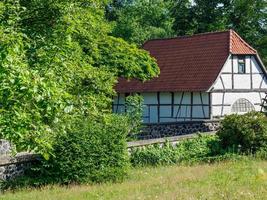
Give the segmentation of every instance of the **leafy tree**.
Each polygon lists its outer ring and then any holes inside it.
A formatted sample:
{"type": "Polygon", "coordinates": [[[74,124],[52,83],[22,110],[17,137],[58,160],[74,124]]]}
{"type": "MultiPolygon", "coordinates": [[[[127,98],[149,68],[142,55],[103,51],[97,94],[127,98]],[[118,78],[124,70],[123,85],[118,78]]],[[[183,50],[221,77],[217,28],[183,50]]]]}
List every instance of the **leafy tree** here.
{"type": "Polygon", "coordinates": [[[19,150],[33,150],[48,157],[52,150],[53,141],[56,135],[70,130],[72,121],[77,118],[89,118],[94,121],[100,116],[111,112],[110,106],[114,92],[113,87],[119,75],[128,78],[137,78],[141,80],[145,80],[157,75],[159,71],[154,59],[146,52],[138,49],[135,45],[130,45],[122,40],[109,36],[111,28],[105,19],[104,12],[107,2],[99,0],[5,0],[0,2],[0,123],[0,131],[1,137],[8,139],[14,143],[19,150]]]}
{"type": "Polygon", "coordinates": [[[190,35],[194,33],[195,31],[195,26],[196,20],[192,18],[193,14],[193,12],[191,9],[191,7],[192,5],[190,0],[180,0],[174,2],[171,8],[171,13],[175,20],[174,19],[173,28],[174,30],[177,35],[185,35],[189,34],[190,35]]]}
{"type": "Polygon", "coordinates": [[[177,0],[179,1],[174,1],[172,9],[172,14],[174,18],[175,16],[175,21],[173,27],[177,34],[180,35],[208,32],[213,31],[224,30],[226,23],[227,19],[226,15],[229,7],[230,1],[228,0],[210,0],[212,1],[198,0],[193,1],[187,0],[177,0]]]}
{"type": "Polygon", "coordinates": [[[221,142],[222,147],[226,149],[231,149],[236,151],[240,150],[245,153],[254,153],[263,148],[266,148],[267,142],[267,130],[266,117],[264,114],[257,112],[251,112],[243,115],[234,114],[226,116],[222,121],[221,126],[217,134],[221,142]]]}
{"type": "Polygon", "coordinates": [[[141,45],[145,41],[149,39],[169,37],[173,35],[172,26],[173,20],[170,14],[169,10],[170,2],[162,0],[134,0],[124,1],[112,1],[108,9],[107,15],[108,19],[115,22],[114,28],[112,34],[117,37],[121,37],[127,41],[141,45]]]}
{"type": "Polygon", "coordinates": [[[251,45],[258,50],[266,65],[267,65],[267,0],[256,0],[258,1],[250,0],[234,0],[231,2],[231,6],[228,12],[228,16],[227,27],[235,30],[251,45]]]}
{"type": "Polygon", "coordinates": [[[125,101],[126,109],[126,115],[128,116],[127,119],[129,119],[129,123],[131,128],[130,132],[131,136],[135,136],[134,135],[139,133],[142,131],[142,127],[143,119],[142,119],[144,108],[144,100],[142,96],[137,94],[133,95],[131,95],[126,98],[126,103],[125,101]]]}
{"type": "Polygon", "coordinates": [[[171,11],[172,15],[175,19],[173,24],[173,28],[177,35],[193,34],[207,32],[218,31],[232,28],[236,31],[249,43],[258,50],[267,65],[267,26],[267,4],[266,0],[213,0],[208,1],[204,0],[197,0],[193,1],[187,0],[178,0],[173,2],[173,5],[171,11]]]}

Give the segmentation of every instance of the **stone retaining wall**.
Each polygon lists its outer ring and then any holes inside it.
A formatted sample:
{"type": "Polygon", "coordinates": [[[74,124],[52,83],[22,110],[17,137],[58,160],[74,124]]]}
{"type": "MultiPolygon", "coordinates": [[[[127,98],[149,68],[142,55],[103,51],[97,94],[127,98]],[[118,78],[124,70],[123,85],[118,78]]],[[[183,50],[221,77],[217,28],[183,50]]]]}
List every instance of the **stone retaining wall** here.
{"type": "Polygon", "coordinates": [[[211,131],[213,132],[206,132],[198,134],[191,134],[175,136],[170,137],[158,138],[153,139],[139,140],[135,141],[127,142],[127,146],[129,153],[132,149],[137,148],[141,148],[152,145],[156,144],[161,145],[163,145],[167,140],[170,144],[175,145],[181,141],[185,140],[192,139],[199,137],[200,135],[203,136],[208,136],[215,135],[216,133],[216,131],[211,131]]]}
{"type": "Polygon", "coordinates": [[[210,132],[219,130],[220,122],[219,120],[209,120],[207,121],[193,121],[183,122],[165,123],[145,124],[142,133],[138,134],[137,137],[139,139],[148,139],[161,138],[175,136],[190,134],[200,132],[210,132]]]}
{"type": "MultiPolygon", "coordinates": [[[[193,137],[187,134],[191,134],[201,132],[212,132],[217,131],[220,125],[220,121],[216,120],[218,121],[184,122],[169,123],[149,124],[145,125],[142,133],[136,137],[141,140],[149,139],[162,138],[162,141],[147,141],[150,142],[155,143],[163,142],[164,138],[169,137],[187,135],[193,137]]],[[[5,140],[0,140],[0,180],[9,180],[19,176],[23,175],[26,169],[30,167],[39,160],[39,156],[35,154],[29,153],[20,153],[13,157],[11,154],[12,151],[10,143],[5,140]]],[[[173,140],[180,140],[181,138],[174,137],[173,140]]],[[[143,142],[137,141],[139,143],[143,145],[143,142]]],[[[131,144],[128,144],[128,147],[131,147],[131,144]]]]}
{"type": "Polygon", "coordinates": [[[11,153],[11,146],[9,142],[5,140],[1,140],[0,138],[0,156],[3,155],[11,153]]]}
{"type": "Polygon", "coordinates": [[[11,146],[9,142],[5,140],[0,140],[0,180],[9,180],[15,178],[15,177],[23,175],[26,169],[27,169],[33,164],[38,161],[39,157],[37,154],[27,153],[26,152],[20,153],[14,156],[12,156],[11,151],[12,151],[11,146]]]}

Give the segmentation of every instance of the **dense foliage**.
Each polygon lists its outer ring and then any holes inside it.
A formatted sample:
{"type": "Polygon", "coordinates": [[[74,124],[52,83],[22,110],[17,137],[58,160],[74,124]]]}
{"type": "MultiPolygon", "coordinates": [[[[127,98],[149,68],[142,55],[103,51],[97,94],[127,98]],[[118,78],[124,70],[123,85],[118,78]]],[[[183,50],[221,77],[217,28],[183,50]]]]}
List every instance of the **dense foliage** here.
{"type": "Polygon", "coordinates": [[[267,1],[265,0],[212,0],[208,1],[204,0],[195,0],[193,4],[191,0],[175,0],[172,8],[172,15],[175,19],[173,26],[175,32],[179,35],[207,32],[223,30],[231,28],[238,32],[246,41],[259,51],[266,64],[267,62],[267,1]]]}
{"type": "Polygon", "coordinates": [[[126,98],[125,107],[126,105],[126,114],[127,118],[129,121],[130,131],[129,138],[141,132],[142,131],[143,123],[143,118],[142,120],[143,112],[144,100],[142,96],[137,94],[135,95],[131,95],[127,97],[126,98]]]}
{"type": "Polygon", "coordinates": [[[154,38],[161,38],[176,35],[180,36],[206,32],[219,31],[229,29],[231,28],[238,32],[248,43],[258,50],[266,65],[267,63],[267,0],[193,0],[168,0],[164,1],[160,0],[112,0],[108,7],[106,17],[114,23],[113,34],[135,43],[140,44],[149,39],[154,38]]]}
{"type": "Polygon", "coordinates": [[[127,173],[128,163],[128,159],[126,137],[129,130],[127,121],[121,116],[109,115],[98,121],[81,120],[78,124],[75,129],[62,135],[60,135],[56,138],[57,142],[54,146],[53,154],[56,158],[52,158],[47,161],[44,160],[42,171],[44,173],[37,173],[42,175],[46,180],[53,179],[58,183],[81,182],[86,182],[90,181],[94,182],[113,181],[122,180],[127,173]]]}
{"type": "MultiPolygon", "coordinates": [[[[170,0],[166,1],[160,0],[58,0],[2,0],[0,4],[0,137],[8,139],[20,150],[31,150],[42,154],[47,160],[42,161],[41,165],[32,172],[29,180],[33,183],[63,183],[93,181],[97,182],[121,180],[127,171],[128,163],[125,144],[126,136],[140,125],[141,107],[142,100],[137,97],[128,102],[128,113],[124,116],[111,115],[111,106],[112,98],[115,93],[113,89],[118,77],[135,78],[144,81],[159,75],[159,69],[154,58],[150,57],[149,53],[138,48],[146,39],[169,37],[173,35],[182,35],[233,28],[260,52],[265,62],[267,62],[267,12],[265,0],[213,0],[209,1],[201,0],[170,0]]],[[[167,143],[162,147],[154,146],[143,149],[133,150],[131,158],[133,165],[152,165],[176,163],[186,161],[209,159],[230,148],[239,148],[244,152],[254,152],[266,148],[267,131],[264,117],[260,114],[249,114],[242,116],[233,115],[225,118],[218,137],[201,137],[195,140],[184,141],[174,147],[167,143]],[[223,145],[224,149],[220,148],[219,144],[223,145]]]]}
{"type": "Polygon", "coordinates": [[[221,122],[221,126],[216,136],[201,136],[197,138],[182,141],[175,145],[167,142],[161,146],[157,144],[144,147],[145,148],[136,148],[131,151],[131,162],[134,166],[155,165],[162,165],[182,163],[203,162],[208,162],[225,159],[237,158],[240,156],[246,155],[255,156],[259,158],[266,159],[267,157],[267,121],[264,114],[257,112],[251,112],[243,115],[234,114],[226,116],[221,122]]]}
{"type": "Polygon", "coordinates": [[[220,159],[220,156],[224,154],[220,146],[220,142],[217,136],[200,136],[194,139],[182,141],[175,145],[173,145],[167,142],[162,146],[158,145],[151,145],[147,147],[143,148],[136,148],[131,151],[131,162],[133,166],[156,165],[161,165],[183,163],[189,163],[203,161],[207,161],[207,160],[211,161],[215,159],[220,159]]]}
{"type": "Polygon", "coordinates": [[[76,122],[75,128],[63,134],[57,136],[53,151],[54,156],[47,160],[41,160],[39,164],[35,164],[32,168],[27,171],[24,177],[20,177],[10,182],[3,183],[2,187],[19,187],[39,186],[49,184],[55,184],[84,183],[93,182],[120,181],[124,179],[129,167],[129,161],[126,140],[129,125],[126,119],[121,116],[117,116],[107,115],[97,122],[80,120],[76,122]]]}
{"type": "Polygon", "coordinates": [[[149,39],[170,37],[174,35],[174,31],[172,30],[173,18],[171,17],[170,6],[170,0],[156,0],[150,1],[144,0],[126,1],[113,1],[112,2],[107,9],[107,17],[110,21],[115,22],[114,27],[112,33],[115,36],[124,38],[127,41],[142,45],[145,41],[149,39]]]}
{"type": "Polygon", "coordinates": [[[0,2],[0,114],[0,137],[5,138],[13,142],[19,150],[33,150],[42,154],[47,158],[53,149],[53,142],[58,134],[65,134],[72,126],[71,122],[78,118],[89,118],[97,121],[103,114],[111,112],[111,103],[114,92],[113,87],[118,76],[123,76],[127,78],[134,78],[145,80],[158,75],[159,71],[155,61],[147,52],[140,50],[134,45],[130,45],[121,39],[110,36],[111,26],[105,19],[105,11],[106,1],[94,0],[5,0],[0,2]]]}
{"type": "Polygon", "coordinates": [[[235,114],[227,116],[222,120],[220,129],[217,133],[221,141],[223,148],[227,149],[232,149],[248,153],[249,152],[254,153],[262,148],[267,148],[267,123],[265,115],[255,112],[251,112],[243,115],[239,115],[235,114]]]}

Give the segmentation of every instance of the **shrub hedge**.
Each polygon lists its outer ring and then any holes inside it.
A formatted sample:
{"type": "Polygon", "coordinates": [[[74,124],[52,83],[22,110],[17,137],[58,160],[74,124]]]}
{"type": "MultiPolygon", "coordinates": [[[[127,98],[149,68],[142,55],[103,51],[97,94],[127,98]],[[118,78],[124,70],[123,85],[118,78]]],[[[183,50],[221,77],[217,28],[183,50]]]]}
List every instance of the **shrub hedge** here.
{"type": "Polygon", "coordinates": [[[14,185],[10,181],[8,184],[15,187],[23,185],[26,186],[33,185],[38,186],[50,183],[59,183],[63,184],[89,182],[119,181],[124,178],[131,162],[132,166],[152,166],[182,163],[209,162],[228,159],[239,159],[245,154],[256,156],[265,159],[267,158],[267,128],[265,116],[259,113],[254,112],[243,115],[230,115],[225,117],[217,134],[212,136],[204,136],[200,134],[196,138],[181,141],[174,146],[167,141],[164,145],[152,145],[142,148],[132,148],[129,160],[127,149],[126,140],[127,135],[131,129],[129,125],[129,120],[126,116],[109,115],[98,120],[77,122],[75,131],[71,131],[58,135],[56,144],[54,146],[54,157],[48,160],[43,160],[38,167],[32,169],[20,180],[15,180],[14,185]]]}
{"type": "Polygon", "coordinates": [[[126,175],[130,165],[127,147],[126,139],[128,132],[128,121],[124,116],[110,115],[96,121],[80,121],[75,124],[77,128],[73,131],[58,135],[57,140],[53,147],[53,154],[55,155],[48,160],[42,160],[39,164],[27,171],[24,177],[2,184],[2,188],[10,188],[34,186],[39,186],[49,184],[58,184],[81,183],[95,182],[118,181],[123,180],[126,175]]]}
{"type": "Polygon", "coordinates": [[[76,182],[86,182],[90,181],[94,182],[113,181],[117,181],[122,180],[127,173],[129,162],[127,150],[126,137],[128,133],[128,125],[126,119],[122,116],[112,115],[108,117],[107,116],[99,121],[90,121],[80,122],[75,132],[68,132],[70,133],[60,135],[54,148],[55,158],[46,161],[45,169],[48,176],[49,174],[52,178],[57,177],[57,182],[63,183],[76,182]]]}
{"type": "Polygon", "coordinates": [[[243,115],[234,114],[227,116],[222,120],[220,129],[217,133],[221,141],[222,147],[226,149],[232,149],[236,151],[240,151],[244,153],[254,153],[260,149],[267,147],[267,123],[265,115],[261,113],[257,112],[251,112],[243,115]]]}
{"type": "Polygon", "coordinates": [[[197,138],[185,140],[175,145],[171,145],[168,141],[162,146],[158,145],[151,145],[147,147],[142,148],[138,148],[132,149],[131,154],[131,162],[133,166],[140,166],[153,165],[151,166],[160,165],[172,164],[181,163],[196,162],[200,161],[205,160],[214,156],[223,154],[222,150],[220,147],[220,142],[217,136],[205,136],[199,135],[197,138]]]}
{"type": "Polygon", "coordinates": [[[251,155],[263,158],[267,158],[267,121],[264,114],[257,112],[251,112],[243,115],[239,115],[235,114],[227,116],[222,120],[220,130],[218,131],[216,136],[199,136],[198,138],[182,141],[174,146],[167,142],[163,146],[153,145],[143,148],[133,149],[131,153],[131,162],[134,166],[155,165],[161,165],[187,162],[188,163],[203,161],[208,162],[216,160],[227,159],[244,155],[251,155]]]}

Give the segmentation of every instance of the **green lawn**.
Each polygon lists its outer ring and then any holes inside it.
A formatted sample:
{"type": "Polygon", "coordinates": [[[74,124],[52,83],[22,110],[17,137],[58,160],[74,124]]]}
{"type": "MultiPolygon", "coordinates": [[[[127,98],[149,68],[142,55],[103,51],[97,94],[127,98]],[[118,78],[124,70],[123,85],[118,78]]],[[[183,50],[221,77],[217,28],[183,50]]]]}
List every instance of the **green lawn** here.
{"type": "Polygon", "coordinates": [[[244,160],[244,161],[227,162],[223,163],[199,165],[189,167],[183,166],[175,166],[151,168],[133,169],[130,174],[129,178],[122,183],[112,184],[91,185],[64,187],[48,187],[41,190],[28,190],[18,191],[14,193],[9,192],[1,195],[0,199],[13,200],[65,200],[80,200],[103,199],[127,200],[128,199],[136,200],[143,199],[192,199],[240,199],[244,200],[249,199],[267,199],[267,161],[244,160]]]}

